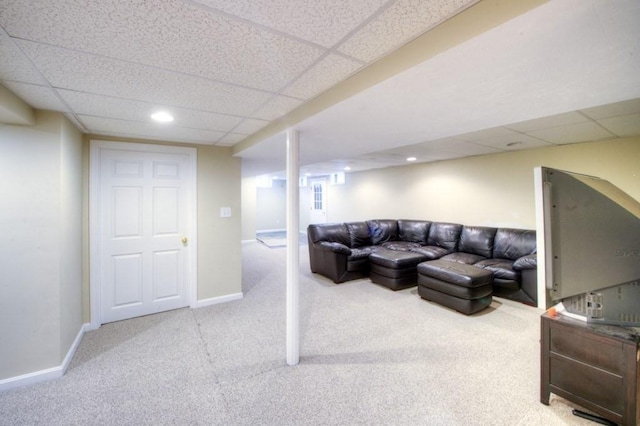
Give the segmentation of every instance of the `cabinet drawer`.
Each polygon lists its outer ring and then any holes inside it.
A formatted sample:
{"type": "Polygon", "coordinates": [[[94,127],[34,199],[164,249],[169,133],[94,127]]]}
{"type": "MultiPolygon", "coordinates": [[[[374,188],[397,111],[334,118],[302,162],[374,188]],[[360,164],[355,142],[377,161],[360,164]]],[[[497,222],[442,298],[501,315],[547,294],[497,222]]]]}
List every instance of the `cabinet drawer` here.
{"type": "Polygon", "coordinates": [[[614,374],[556,355],[552,355],[550,359],[550,384],[572,394],[577,395],[607,410],[620,415],[624,414],[625,388],[623,385],[623,378],[614,374]]]}
{"type": "Polygon", "coordinates": [[[559,325],[550,328],[550,351],[608,371],[618,375],[622,375],[624,366],[623,349],[623,344],[615,340],[600,338],[593,334],[589,334],[574,328],[559,325]]]}

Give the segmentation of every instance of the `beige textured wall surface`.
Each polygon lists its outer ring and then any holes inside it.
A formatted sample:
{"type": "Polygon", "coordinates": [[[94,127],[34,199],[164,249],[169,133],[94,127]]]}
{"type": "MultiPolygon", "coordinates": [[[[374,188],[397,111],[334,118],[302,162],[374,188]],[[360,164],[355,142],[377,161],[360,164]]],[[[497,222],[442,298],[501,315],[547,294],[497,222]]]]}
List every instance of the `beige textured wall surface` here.
{"type": "Polygon", "coordinates": [[[255,179],[254,177],[243,177],[241,183],[241,237],[242,241],[246,241],[255,240],[256,230],[257,198],[257,191],[255,179]]]}
{"type": "Polygon", "coordinates": [[[241,252],[241,159],[232,157],[230,148],[209,147],[197,146],[198,186],[198,300],[206,299],[238,293],[242,292],[241,252]],[[232,216],[228,218],[220,218],[220,207],[231,207],[232,216]]]}
{"type": "Polygon", "coordinates": [[[640,201],[640,137],[616,140],[557,146],[532,150],[512,152],[454,160],[404,166],[348,174],[346,185],[329,187],[329,222],[337,222],[378,218],[409,218],[456,222],[471,225],[497,226],[535,229],[534,167],[543,166],[596,176],[609,181],[636,199],[640,201]]]}
{"type": "Polygon", "coordinates": [[[2,272],[0,284],[0,380],[60,366],[82,325],[81,286],[81,222],[82,202],[81,185],[82,165],[81,158],[82,146],[81,137],[60,113],[37,111],[35,126],[0,125],[0,192],[4,204],[0,212],[0,231],[4,237],[0,248],[0,265],[2,272]]]}
{"type": "Polygon", "coordinates": [[[287,195],[286,184],[286,180],[281,180],[277,179],[272,181],[272,186],[267,188],[257,188],[256,193],[256,217],[255,226],[257,231],[266,230],[286,229],[286,201],[287,195]]]}
{"type": "Polygon", "coordinates": [[[83,201],[83,169],[82,165],[83,145],[82,134],[67,120],[63,118],[61,130],[60,181],[61,190],[60,203],[61,212],[60,217],[60,249],[61,253],[60,264],[60,302],[59,309],[61,334],[60,338],[61,348],[60,359],[63,360],[77,336],[83,324],[82,290],[83,282],[83,266],[82,262],[83,250],[82,229],[83,201]]]}

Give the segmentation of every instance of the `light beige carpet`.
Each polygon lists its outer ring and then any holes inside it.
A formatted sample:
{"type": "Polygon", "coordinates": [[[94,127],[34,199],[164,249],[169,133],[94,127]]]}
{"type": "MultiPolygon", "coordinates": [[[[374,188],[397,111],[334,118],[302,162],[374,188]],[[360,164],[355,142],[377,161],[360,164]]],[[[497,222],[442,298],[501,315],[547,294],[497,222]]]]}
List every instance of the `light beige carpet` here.
{"type": "Polygon", "coordinates": [[[554,396],[549,407],[539,403],[539,309],[497,298],[489,309],[469,317],[420,299],[415,288],[394,292],[363,279],[338,285],[309,272],[307,246],[301,246],[300,304],[301,308],[301,363],[293,368],[285,363],[285,250],[272,250],[256,242],[243,244],[243,299],[200,309],[184,309],[105,325],[86,334],[66,375],[61,379],[0,393],[0,425],[412,425],[594,425],[571,414],[572,405],[554,396]]]}

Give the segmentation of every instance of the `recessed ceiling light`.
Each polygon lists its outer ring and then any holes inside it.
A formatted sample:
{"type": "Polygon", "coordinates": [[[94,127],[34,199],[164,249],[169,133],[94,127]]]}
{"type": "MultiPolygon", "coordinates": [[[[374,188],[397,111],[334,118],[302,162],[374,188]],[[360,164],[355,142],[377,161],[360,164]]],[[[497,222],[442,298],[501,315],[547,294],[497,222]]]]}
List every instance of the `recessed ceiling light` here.
{"type": "Polygon", "coordinates": [[[507,147],[511,147],[519,145],[523,144],[522,143],[521,141],[517,141],[515,142],[511,142],[506,144],[507,147]]]}
{"type": "Polygon", "coordinates": [[[342,170],[349,171],[351,170],[351,167],[347,166],[342,170]]]}
{"type": "Polygon", "coordinates": [[[412,156],[413,157],[409,157],[405,160],[409,162],[413,162],[417,160],[417,158],[412,156]]]}
{"type": "Polygon", "coordinates": [[[172,122],[175,118],[170,114],[166,112],[162,111],[152,114],[151,117],[152,119],[157,122],[164,123],[172,122]]]}

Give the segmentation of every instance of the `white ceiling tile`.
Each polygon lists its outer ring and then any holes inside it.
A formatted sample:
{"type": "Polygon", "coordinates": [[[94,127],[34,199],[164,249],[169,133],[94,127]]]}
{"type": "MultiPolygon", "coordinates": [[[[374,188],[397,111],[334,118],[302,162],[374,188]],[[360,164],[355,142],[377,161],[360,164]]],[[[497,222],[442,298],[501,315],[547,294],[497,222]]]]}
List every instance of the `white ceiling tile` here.
{"type": "Polygon", "coordinates": [[[548,128],[555,127],[589,121],[585,116],[577,112],[570,112],[562,114],[530,120],[505,126],[506,127],[513,130],[525,133],[548,128]]]}
{"type": "Polygon", "coordinates": [[[266,120],[274,120],[289,112],[303,103],[301,100],[294,98],[282,96],[275,96],[262,107],[258,111],[251,115],[256,118],[266,120]]]}
{"type": "Polygon", "coordinates": [[[598,121],[598,123],[616,135],[622,137],[626,137],[638,135],[640,134],[640,113],[636,113],[636,114],[607,118],[598,121]]]}
{"type": "Polygon", "coordinates": [[[171,124],[144,123],[98,117],[78,115],[78,118],[94,133],[103,135],[136,137],[147,138],[164,141],[172,141],[184,143],[190,143],[214,145],[225,133],[212,131],[179,127],[171,124]]]}
{"type": "Polygon", "coordinates": [[[456,135],[456,138],[465,141],[469,142],[473,142],[502,137],[516,136],[520,133],[511,130],[504,127],[494,127],[496,128],[491,128],[459,135],[456,135]]]}
{"type": "Polygon", "coordinates": [[[433,150],[461,154],[476,155],[493,154],[501,151],[489,146],[472,143],[453,138],[445,138],[420,144],[433,150]]]}
{"type": "Polygon", "coordinates": [[[553,144],[564,144],[584,142],[595,141],[613,137],[615,136],[610,133],[594,122],[586,122],[535,131],[529,133],[529,135],[553,144]]]}
{"type": "Polygon", "coordinates": [[[598,120],[605,118],[635,114],[640,112],[640,99],[632,99],[625,101],[582,110],[581,112],[593,119],[598,120]]]}
{"type": "Polygon", "coordinates": [[[340,51],[356,58],[370,62],[408,42],[451,16],[478,1],[476,0],[438,0],[434,1],[414,0],[398,0],[378,17],[366,25],[352,37],[339,47],[340,51]]]}
{"type": "Polygon", "coordinates": [[[239,142],[243,140],[248,136],[246,135],[235,133],[228,133],[218,141],[217,145],[226,146],[232,146],[239,142]]]}
{"type": "Polygon", "coordinates": [[[231,0],[196,0],[197,2],[276,30],[329,48],[335,44],[385,4],[388,0],[326,0],[322,1],[312,0],[296,0],[294,7],[290,0],[269,0],[256,2],[231,0]]]}
{"type": "Polygon", "coordinates": [[[71,113],[66,113],[65,115],[67,119],[73,123],[76,128],[80,130],[83,133],[89,133],[88,129],[85,126],[85,125],[78,120],[77,116],[71,113]]]}
{"type": "Polygon", "coordinates": [[[211,11],[187,2],[177,0],[136,2],[76,1],[35,2],[13,1],[7,3],[0,17],[0,22],[11,36],[45,43],[156,67],[190,74],[268,91],[276,91],[315,61],[323,53],[319,48],[211,11]]]}
{"type": "Polygon", "coordinates": [[[324,58],[292,84],[281,92],[285,95],[305,99],[309,99],[317,95],[345,79],[363,66],[362,64],[353,60],[337,55],[331,54],[324,58]]]}
{"type": "Polygon", "coordinates": [[[6,87],[32,107],[38,109],[67,112],[69,109],[60,99],[51,87],[8,81],[10,82],[5,82],[6,87]]]}
{"type": "Polygon", "coordinates": [[[540,147],[549,146],[549,143],[539,139],[523,134],[515,134],[513,135],[505,135],[487,139],[485,139],[475,142],[476,144],[488,146],[502,150],[514,150],[531,149],[540,147]]]}
{"type": "Polygon", "coordinates": [[[172,107],[164,105],[91,94],[64,90],[58,91],[68,105],[78,114],[120,119],[132,121],[151,122],[150,115],[160,110],[167,111],[174,116],[174,125],[199,129],[221,131],[229,131],[241,122],[241,117],[225,115],[196,110],[172,107]]]}
{"type": "Polygon", "coordinates": [[[258,131],[259,130],[269,124],[269,121],[249,118],[245,118],[240,124],[233,129],[233,132],[241,134],[248,135],[258,131]]]}
{"type": "Polygon", "coordinates": [[[37,43],[21,41],[21,46],[31,59],[41,70],[54,87],[90,93],[101,94],[128,99],[145,101],[180,107],[199,109],[211,112],[225,112],[230,115],[247,115],[254,110],[255,106],[265,102],[271,95],[265,92],[227,85],[205,79],[88,54],[81,53],[37,43]]]}
{"type": "Polygon", "coordinates": [[[0,62],[0,80],[10,80],[27,83],[45,85],[46,81],[15,44],[13,40],[0,28],[0,62]]]}

